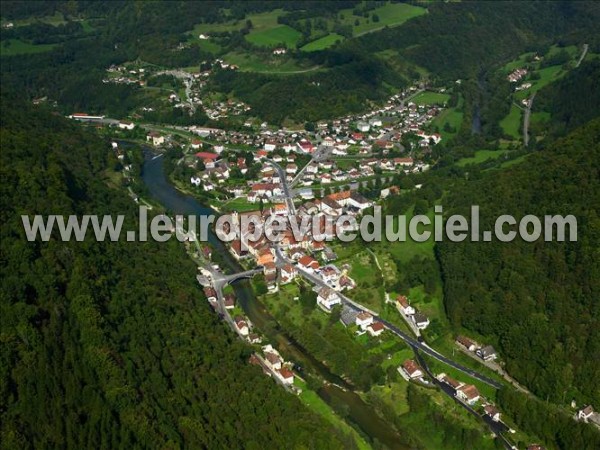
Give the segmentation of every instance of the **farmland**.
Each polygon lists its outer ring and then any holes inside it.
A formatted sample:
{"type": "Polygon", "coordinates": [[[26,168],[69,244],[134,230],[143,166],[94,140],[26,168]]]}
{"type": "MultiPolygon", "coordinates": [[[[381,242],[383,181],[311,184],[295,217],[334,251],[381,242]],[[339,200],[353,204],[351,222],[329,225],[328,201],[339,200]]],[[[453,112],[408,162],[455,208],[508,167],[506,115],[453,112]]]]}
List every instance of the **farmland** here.
{"type": "Polygon", "coordinates": [[[281,25],[279,26],[250,32],[246,37],[248,41],[256,45],[261,46],[273,47],[282,44],[286,47],[293,48],[300,38],[302,33],[286,25],[281,25]]]}
{"type": "Polygon", "coordinates": [[[300,49],[303,51],[310,52],[315,51],[322,50],[331,46],[335,44],[335,43],[344,39],[344,37],[335,33],[330,34],[325,36],[321,38],[311,42],[305,45],[300,49]]]}
{"type": "Polygon", "coordinates": [[[517,106],[513,104],[508,115],[500,122],[500,126],[501,126],[505,133],[516,139],[520,138],[521,111],[517,106]]]}
{"type": "Polygon", "coordinates": [[[51,50],[56,46],[53,44],[32,44],[19,40],[13,39],[9,39],[11,40],[3,41],[0,45],[0,56],[9,56],[27,54],[32,54],[44,52],[51,50]]]}
{"type": "Polygon", "coordinates": [[[427,13],[426,9],[421,7],[410,5],[403,3],[389,3],[385,5],[368,12],[369,17],[359,16],[355,16],[352,9],[347,9],[340,12],[343,17],[342,24],[347,25],[352,25],[353,29],[353,35],[357,36],[378,30],[386,26],[393,27],[401,25],[411,19],[427,13]],[[373,14],[379,17],[379,21],[373,21],[373,14]],[[355,23],[358,19],[358,25],[355,23]]]}
{"type": "Polygon", "coordinates": [[[449,99],[450,95],[444,93],[440,93],[428,91],[426,91],[419,94],[411,100],[418,105],[435,105],[433,104],[441,105],[445,104],[449,99]]]}
{"type": "Polygon", "coordinates": [[[497,150],[477,150],[474,156],[465,158],[463,158],[457,162],[457,166],[463,167],[470,164],[477,164],[481,163],[490,159],[496,159],[501,157],[507,154],[503,151],[497,150]]]}

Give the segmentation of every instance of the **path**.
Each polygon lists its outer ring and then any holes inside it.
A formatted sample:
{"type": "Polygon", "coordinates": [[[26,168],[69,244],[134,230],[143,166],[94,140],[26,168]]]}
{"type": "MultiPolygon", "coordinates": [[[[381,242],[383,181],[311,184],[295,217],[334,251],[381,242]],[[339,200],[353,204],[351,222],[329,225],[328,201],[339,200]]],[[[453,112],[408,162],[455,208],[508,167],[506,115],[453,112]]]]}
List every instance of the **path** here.
{"type": "Polygon", "coordinates": [[[524,146],[527,147],[529,142],[529,135],[528,131],[530,119],[531,111],[533,103],[536,93],[534,92],[528,101],[524,114],[523,132],[523,136],[524,146]]]}
{"type": "Polygon", "coordinates": [[[575,66],[575,68],[578,68],[588,52],[589,46],[588,44],[583,44],[583,48],[582,53],[575,66]]]}

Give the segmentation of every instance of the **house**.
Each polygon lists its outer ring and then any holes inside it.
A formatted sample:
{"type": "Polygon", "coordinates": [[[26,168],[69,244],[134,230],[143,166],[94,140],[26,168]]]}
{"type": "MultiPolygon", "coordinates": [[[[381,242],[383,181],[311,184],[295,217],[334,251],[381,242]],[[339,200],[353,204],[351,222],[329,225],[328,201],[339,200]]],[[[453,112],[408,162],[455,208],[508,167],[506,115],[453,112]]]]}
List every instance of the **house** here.
{"type": "Polygon", "coordinates": [[[473,385],[466,384],[459,387],[456,391],[456,397],[470,405],[474,404],[480,399],[480,395],[476,387],[473,385]]]}
{"type": "Polygon", "coordinates": [[[415,310],[409,303],[407,297],[403,295],[399,295],[397,298],[397,303],[399,308],[402,313],[408,316],[410,315],[414,315],[416,311],[415,310]]]}
{"type": "Polygon", "coordinates": [[[361,132],[367,132],[370,130],[370,126],[369,124],[365,122],[360,121],[358,122],[357,123],[356,128],[361,132]]]}
{"type": "Polygon", "coordinates": [[[466,337],[461,335],[458,335],[456,339],[456,343],[461,346],[470,351],[475,351],[477,347],[476,348],[476,344],[473,341],[466,337]]]}
{"type": "Polygon", "coordinates": [[[165,140],[164,136],[163,136],[158,133],[154,131],[151,131],[146,137],[146,141],[151,141],[154,146],[158,146],[164,144],[165,140]]]}
{"type": "Polygon", "coordinates": [[[367,326],[367,330],[370,335],[374,337],[381,335],[385,329],[384,325],[380,322],[375,322],[367,326]]]}
{"type": "Polygon", "coordinates": [[[322,287],[319,291],[317,298],[317,303],[322,306],[327,310],[330,311],[335,304],[341,304],[341,300],[338,294],[332,289],[327,287],[322,287]]]}
{"type": "Polygon", "coordinates": [[[588,421],[586,420],[590,419],[594,414],[593,406],[589,405],[584,408],[578,411],[577,416],[578,419],[581,420],[588,421]]]}
{"type": "Polygon", "coordinates": [[[315,149],[314,145],[309,141],[305,139],[303,139],[297,144],[301,152],[309,154],[313,153],[315,149]]]}
{"type": "Polygon", "coordinates": [[[298,267],[309,272],[313,272],[318,269],[319,269],[320,266],[317,260],[316,260],[312,257],[308,255],[303,255],[298,261],[298,267]]]}
{"type": "Polygon", "coordinates": [[[292,175],[294,175],[297,171],[298,169],[296,164],[288,164],[286,167],[286,173],[292,175]]]}
{"type": "Polygon", "coordinates": [[[415,313],[411,316],[412,322],[416,325],[418,329],[425,329],[430,323],[429,319],[423,314],[417,311],[415,311],[415,313]]]}
{"type": "Polygon", "coordinates": [[[328,136],[326,137],[325,137],[321,144],[324,146],[329,147],[333,147],[335,143],[334,139],[329,136],[328,136]]]}
{"type": "Polygon", "coordinates": [[[442,373],[437,376],[438,380],[446,384],[455,390],[456,390],[464,384],[450,377],[444,373],[442,373]]]}
{"type": "Polygon", "coordinates": [[[191,148],[196,150],[202,147],[202,141],[198,140],[192,140],[191,143],[191,148]]]}
{"type": "Polygon", "coordinates": [[[135,124],[133,122],[127,121],[120,121],[118,127],[121,129],[133,130],[135,128],[135,124]]]}
{"type": "Polygon", "coordinates": [[[418,364],[413,360],[409,359],[404,362],[398,370],[402,373],[402,372],[407,376],[409,380],[412,379],[417,379],[422,378],[424,374],[418,364]]]}
{"type": "Polygon", "coordinates": [[[297,273],[296,269],[293,265],[289,264],[285,264],[281,269],[281,283],[285,284],[286,283],[290,282],[296,277],[297,273]]]}
{"type": "MultiPolygon", "coordinates": [[[[265,361],[267,365],[271,368],[275,370],[281,369],[283,361],[278,352],[274,350],[266,350],[268,351],[264,351],[265,361]]],[[[270,344],[269,346],[266,347],[270,347],[270,344]]]]}
{"type": "Polygon", "coordinates": [[[292,371],[286,368],[281,368],[275,372],[276,375],[284,384],[289,385],[293,384],[294,380],[294,375],[292,371]]]}
{"type": "Polygon", "coordinates": [[[203,161],[203,163],[207,169],[215,168],[215,162],[219,155],[215,153],[205,152],[199,152],[195,154],[197,158],[203,161]]]}
{"type": "Polygon", "coordinates": [[[249,329],[248,325],[246,321],[243,317],[239,316],[237,316],[234,320],[237,329],[242,336],[248,336],[249,332],[249,329]]]}
{"type": "Polygon", "coordinates": [[[477,356],[478,356],[485,361],[491,361],[496,359],[497,355],[495,349],[490,345],[488,345],[477,350],[476,352],[477,356]]]}
{"type": "Polygon", "coordinates": [[[263,266],[263,273],[266,275],[272,274],[276,273],[276,266],[274,262],[265,262],[263,266]]]}
{"type": "Polygon", "coordinates": [[[209,287],[205,287],[203,290],[207,298],[207,300],[211,302],[216,301],[217,297],[216,291],[213,288],[209,287]]]}
{"type": "Polygon", "coordinates": [[[484,408],[485,414],[489,416],[493,421],[498,422],[500,421],[501,414],[497,408],[493,405],[485,405],[484,408]]]}
{"type": "Polygon", "coordinates": [[[226,309],[233,309],[235,306],[235,298],[233,294],[226,294],[224,298],[224,304],[226,309]]]}
{"type": "Polygon", "coordinates": [[[276,142],[271,140],[272,141],[269,141],[265,142],[264,146],[264,150],[268,152],[274,151],[276,148],[276,142]]]}
{"type": "Polygon", "coordinates": [[[371,325],[373,322],[373,316],[369,313],[365,311],[362,311],[356,315],[355,321],[356,325],[360,327],[361,329],[365,330],[367,326],[371,325]]]}

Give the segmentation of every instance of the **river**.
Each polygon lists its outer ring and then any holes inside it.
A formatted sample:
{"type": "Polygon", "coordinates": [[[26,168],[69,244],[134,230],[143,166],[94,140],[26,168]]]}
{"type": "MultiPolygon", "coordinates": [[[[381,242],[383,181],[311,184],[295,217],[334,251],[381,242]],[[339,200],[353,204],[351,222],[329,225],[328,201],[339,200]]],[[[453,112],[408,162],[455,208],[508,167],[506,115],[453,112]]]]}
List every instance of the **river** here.
{"type": "MultiPolygon", "coordinates": [[[[343,405],[345,417],[371,439],[391,449],[409,449],[398,433],[394,431],[392,425],[378,415],[370,405],[366,404],[346,381],[332,373],[326,366],[316,359],[281,329],[276,321],[254,295],[248,281],[240,281],[233,285],[238,302],[253,323],[272,343],[276,343],[280,351],[287,355],[301,368],[300,373],[306,370],[319,376],[328,382],[316,393],[331,406],[343,405]]],[[[199,216],[217,214],[212,208],[202,205],[194,198],[175,189],[165,176],[163,165],[163,156],[157,156],[146,150],[142,176],[143,181],[152,197],[170,212],[177,214],[193,214],[199,216]]],[[[209,236],[209,242],[227,266],[223,269],[234,272],[244,270],[212,232],[209,236]]]]}

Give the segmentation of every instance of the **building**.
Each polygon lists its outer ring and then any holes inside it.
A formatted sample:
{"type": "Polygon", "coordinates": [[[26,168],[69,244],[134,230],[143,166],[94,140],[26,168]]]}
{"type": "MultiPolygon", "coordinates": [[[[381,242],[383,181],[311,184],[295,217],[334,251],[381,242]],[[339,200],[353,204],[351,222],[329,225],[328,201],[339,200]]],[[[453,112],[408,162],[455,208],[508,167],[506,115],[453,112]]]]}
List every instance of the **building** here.
{"type": "Polygon", "coordinates": [[[118,127],[121,129],[132,130],[135,128],[135,124],[133,122],[127,121],[120,121],[118,127]]]}
{"type": "Polygon", "coordinates": [[[409,359],[404,362],[398,369],[401,374],[406,375],[407,379],[418,379],[423,377],[423,373],[419,365],[413,360],[409,359]]]}
{"type": "Polygon", "coordinates": [[[154,146],[158,146],[164,144],[165,140],[164,136],[163,136],[158,133],[154,131],[151,131],[146,137],[146,141],[151,141],[154,146]]]}
{"type": "Polygon", "coordinates": [[[584,408],[578,411],[577,416],[577,417],[580,420],[586,421],[589,420],[594,414],[593,406],[589,405],[584,408]]]}
{"type": "Polygon", "coordinates": [[[319,269],[320,266],[317,260],[312,257],[308,255],[303,255],[298,261],[298,267],[309,272],[314,272],[315,270],[319,269]]]}
{"type": "Polygon", "coordinates": [[[429,319],[423,314],[417,311],[410,317],[415,325],[418,329],[425,329],[430,323],[429,319]]]}
{"type": "Polygon", "coordinates": [[[501,414],[497,408],[493,405],[485,405],[484,408],[485,414],[489,416],[493,421],[498,422],[500,421],[501,414]]]}
{"type": "Polygon", "coordinates": [[[496,359],[497,355],[495,349],[490,345],[483,347],[476,350],[476,352],[477,356],[478,356],[485,361],[492,361],[496,359]]]}
{"type": "Polygon", "coordinates": [[[234,319],[236,327],[241,335],[244,336],[248,336],[249,332],[249,327],[246,321],[243,317],[239,316],[238,316],[234,319]]]}
{"type": "Polygon", "coordinates": [[[474,404],[480,399],[480,395],[476,387],[473,385],[466,384],[459,387],[456,391],[456,397],[470,405],[474,404]]]}
{"type": "Polygon", "coordinates": [[[460,335],[456,337],[456,343],[469,351],[475,351],[477,347],[475,343],[475,342],[464,336],[460,335]]]}
{"type": "Polygon", "coordinates": [[[367,330],[368,332],[371,336],[376,337],[380,335],[384,332],[385,328],[383,324],[380,322],[375,322],[367,326],[367,330]]]}
{"type": "Polygon", "coordinates": [[[355,324],[361,328],[361,329],[365,330],[367,326],[372,324],[373,322],[373,316],[369,313],[365,311],[364,311],[357,314],[355,320],[355,324]]]}
{"type": "Polygon", "coordinates": [[[289,385],[293,384],[294,380],[294,375],[292,371],[284,367],[276,371],[275,372],[276,375],[284,384],[289,385]]]}
{"type": "Polygon", "coordinates": [[[322,287],[319,291],[317,298],[317,302],[321,305],[328,310],[330,310],[337,304],[341,304],[341,300],[338,294],[332,289],[327,287],[322,287]]]}
{"type": "Polygon", "coordinates": [[[408,316],[414,315],[416,311],[415,310],[409,303],[409,301],[407,297],[403,295],[399,295],[397,298],[397,303],[399,308],[402,313],[408,316]]]}
{"type": "Polygon", "coordinates": [[[226,309],[233,309],[235,306],[235,298],[233,294],[226,294],[224,298],[224,304],[226,309]]]}

